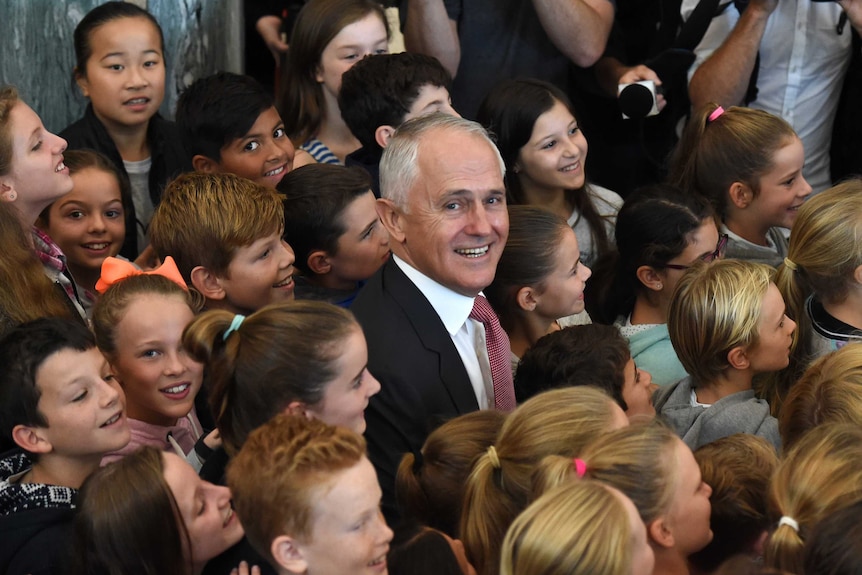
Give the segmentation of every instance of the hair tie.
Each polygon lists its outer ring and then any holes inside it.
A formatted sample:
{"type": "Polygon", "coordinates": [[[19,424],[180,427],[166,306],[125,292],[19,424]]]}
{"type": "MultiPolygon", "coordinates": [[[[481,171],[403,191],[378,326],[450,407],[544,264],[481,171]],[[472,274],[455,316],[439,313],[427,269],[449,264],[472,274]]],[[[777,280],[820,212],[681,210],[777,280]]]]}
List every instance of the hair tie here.
{"type": "Polygon", "coordinates": [[[710,123],[713,122],[725,112],[724,108],[721,106],[717,106],[717,108],[709,115],[707,120],[709,124],[710,123]]]}
{"type": "Polygon", "coordinates": [[[784,265],[790,270],[795,272],[798,268],[797,264],[787,257],[785,257],[783,261],[784,265]]]}
{"type": "Polygon", "coordinates": [[[583,478],[587,470],[587,465],[585,461],[579,458],[575,458],[573,461],[574,468],[578,477],[583,478]]]}
{"type": "Polygon", "coordinates": [[[138,275],[160,275],[174,282],[188,292],[188,288],[172,257],[168,255],[160,267],[150,271],[142,271],[129,261],[113,257],[107,257],[102,264],[100,277],[96,284],[95,288],[98,293],[103,294],[111,286],[121,280],[138,275]]]}
{"type": "Polygon", "coordinates": [[[223,341],[226,341],[233,332],[238,330],[246,316],[240,314],[236,314],[233,319],[229,327],[223,335],[223,341]]]}
{"type": "Polygon", "coordinates": [[[421,470],[424,463],[424,459],[421,450],[417,450],[417,451],[413,453],[414,461],[412,466],[412,470],[414,474],[418,474],[421,470]]]}
{"type": "Polygon", "coordinates": [[[501,468],[501,464],[496,451],[495,447],[493,445],[488,447],[487,454],[490,462],[492,466],[496,469],[501,468]]]}
{"type": "Polygon", "coordinates": [[[782,516],[778,523],[778,527],[781,527],[782,525],[786,525],[790,527],[799,534],[799,525],[797,521],[792,518],[788,516],[782,516]]]}

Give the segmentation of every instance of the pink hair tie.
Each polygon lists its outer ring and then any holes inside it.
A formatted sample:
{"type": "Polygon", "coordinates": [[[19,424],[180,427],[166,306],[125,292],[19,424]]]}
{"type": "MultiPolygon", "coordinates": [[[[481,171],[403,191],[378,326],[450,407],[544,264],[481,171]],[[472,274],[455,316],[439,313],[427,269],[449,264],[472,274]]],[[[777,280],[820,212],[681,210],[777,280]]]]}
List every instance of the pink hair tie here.
{"type": "Polygon", "coordinates": [[[722,106],[718,106],[708,117],[708,123],[709,123],[713,122],[725,112],[724,108],[722,106]]]}
{"type": "Polygon", "coordinates": [[[583,460],[579,458],[575,458],[573,462],[576,473],[579,478],[583,478],[587,470],[587,464],[583,460]]]}

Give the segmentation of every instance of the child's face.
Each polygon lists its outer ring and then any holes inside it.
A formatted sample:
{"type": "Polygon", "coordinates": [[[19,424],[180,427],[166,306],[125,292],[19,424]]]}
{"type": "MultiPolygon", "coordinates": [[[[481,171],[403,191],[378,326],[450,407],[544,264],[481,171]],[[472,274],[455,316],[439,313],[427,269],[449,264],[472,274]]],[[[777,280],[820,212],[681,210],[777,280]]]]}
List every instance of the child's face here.
{"type": "Polygon", "coordinates": [[[374,54],[388,54],[388,40],[384,23],[377,13],[371,12],[363,18],[344,27],[329,43],[322,52],[316,75],[316,81],[323,85],[323,90],[336,98],[340,90],[342,75],[357,62],[366,56],[374,54]]]}
{"type": "Polygon", "coordinates": [[[63,162],[63,153],[67,145],[65,140],[47,131],[44,127],[39,117],[29,106],[19,101],[10,112],[9,117],[12,152],[11,170],[6,175],[0,176],[0,198],[4,201],[14,201],[29,213],[38,213],[55,200],[70,191],[73,185],[68,170],[63,162]]]}
{"type": "Polygon", "coordinates": [[[181,338],[184,329],[193,318],[193,313],[183,297],[176,295],[140,294],[130,303],[115,329],[116,356],[112,360],[112,368],[126,393],[129,417],[152,424],[170,426],[190,412],[202,382],[203,365],[192,360],[182,347],[181,338]]]}
{"type": "Polygon", "coordinates": [[[354,289],[358,281],[368,280],[389,258],[389,234],[381,223],[376,210],[376,200],[371,190],[355,199],[341,213],[341,222],[346,231],[338,238],[336,254],[328,257],[333,277],[338,279],[343,289],[354,289]]]}
{"type": "Polygon", "coordinates": [[[364,413],[370,398],[380,391],[380,384],[367,370],[368,357],[366,342],[362,331],[357,327],[336,347],[341,351],[341,355],[335,362],[335,371],[337,375],[325,385],[323,399],[317,404],[308,408],[307,412],[314,417],[328,424],[342,426],[360,434],[364,433],[366,426],[364,413]]]}
{"type": "Polygon", "coordinates": [[[437,112],[444,113],[453,116],[460,117],[451,104],[451,97],[446,87],[427,84],[421,87],[417,97],[414,101],[403,121],[405,121],[437,112]]]}
{"type": "Polygon", "coordinates": [[[47,418],[48,427],[37,430],[52,445],[52,453],[67,456],[100,456],[124,448],[130,439],[130,431],[126,417],[124,393],[111,374],[108,364],[98,349],[94,347],[82,352],[74,349],[63,349],[46,358],[36,371],[35,382],[41,393],[37,409],[47,418]]]}
{"type": "Polygon", "coordinates": [[[225,294],[225,302],[230,309],[236,313],[251,313],[271,303],[294,299],[293,263],[295,259],[293,251],[287,243],[283,241],[279,232],[263,237],[246,246],[237,249],[228,267],[226,277],[217,278],[225,294]]]}
{"type": "MultiPolygon", "coordinates": [[[[710,254],[714,253],[718,246],[719,240],[719,234],[715,221],[711,218],[706,218],[700,227],[688,234],[688,243],[682,253],[668,261],[667,263],[673,265],[691,266],[710,254]]],[[[659,271],[663,279],[663,292],[669,299],[685,270],[664,268],[659,271]]]]}
{"type": "Polygon", "coordinates": [[[796,323],[785,315],[785,303],[779,290],[774,284],[770,284],[762,303],[761,314],[758,323],[758,342],[747,353],[751,366],[755,373],[778,371],[788,366],[793,333],[796,327],[796,323]]]}
{"type": "Polygon", "coordinates": [[[154,24],[144,17],[124,17],[101,24],[90,33],[91,56],[86,64],[86,70],[79,71],[77,82],[84,96],[89,98],[97,116],[110,131],[145,125],[158,110],[164,98],[165,68],[160,35],[154,24]]]}
{"type": "Polygon", "coordinates": [[[172,493],[189,536],[191,547],[192,562],[196,569],[235,544],[243,537],[244,531],[238,516],[233,511],[231,505],[231,494],[227,487],[214,485],[199,478],[190,465],[175,454],[166,452],[163,456],[164,466],[164,478],[172,493]]]}
{"type": "Polygon", "coordinates": [[[308,573],[341,573],[377,575],[386,574],[386,556],[393,533],[386,523],[379,509],[381,494],[375,471],[369,460],[363,457],[355,466],[333,474],[327,482],[316,490],[311,516],[311,533],[307,542],[297,542],[297,547],[305,560],[308,573]]]}
{"type": "Polygon", "coordinates": [[[580,262],[580,252],[576,237],[571,228],[567,227],[558,246],[554,270],[542,282],[541,290],[537,289],[535,297],[536,303],[535,312],[551,321],[584,311],[584,290],[587,279],[591,276],[591,270],[580,262]]]}
{"type": "Polygon", "coordinates": [[[687,556],[703,548],[712,540],[713,534],[710,528],[711,505],[709,498],[712,492],[711,487],[702,480],[701,472],[691,451],[681,440],[676,440],[674,450],[675,463],[670,464],[669,468],[675,470],[676,489],[666,518],[667,524],[672,531],[676,547],[683,556],[687,556]]]}
{"type": "Polygon", "coordinates": [[[260,114],[254,124],[246,135],[232,141],[221,150],[221,157],[218,167],[222,172],[236,174],[273,189],[293,167],[295,149],[285,132],[282,120],[275,107],[271,107],[260,114]]]}
{"type": "Polygon", "coordinates": [[[49,210],[49,220],[45,230],[60,247],[71,264],[85,268],[99,270],[105,258],[119,253],[125,236],[124,214],[119,185],[114,175],[92,167],[81,170],[72,175],[74,186],[72,191],[53,203],[49,210]]]}
{"type": "Polygon", "coordinates": [[[804,162],[804,152],[801,140],[795,136],[791,141],[776,151],[773,157],[773,168],[760,178],[760,193],[751,201],[751,207],[762,215],[764,224],[791,228],[797,216],[799,208],[811,193],[812,189],[802,174],[804,162]]]}
{"type": "Polygon", "coordinates": [[[656,413],[652,399],[652,395],[657,386],[652,383],[651,375],[648,371],[638,369],[633,359],[630,357],[624,369],[624,381],[622,391],[622,396],[627,405],[626,415],[630,418],[642,415],[653,417],[656,413]]]}
{"type": "Polygon", "coordinates": [[[515,168],[522,184],[525,188],[552,191],[560,191],[570,189],[577,189],[583,186],[585,181],[585,173],[584,168],[588,150],[587,142],[574,117],[567,107],[561,101],[555,101],[552,108],[540,116],[535,122],[530,140],[520,149],[515,168]]]}

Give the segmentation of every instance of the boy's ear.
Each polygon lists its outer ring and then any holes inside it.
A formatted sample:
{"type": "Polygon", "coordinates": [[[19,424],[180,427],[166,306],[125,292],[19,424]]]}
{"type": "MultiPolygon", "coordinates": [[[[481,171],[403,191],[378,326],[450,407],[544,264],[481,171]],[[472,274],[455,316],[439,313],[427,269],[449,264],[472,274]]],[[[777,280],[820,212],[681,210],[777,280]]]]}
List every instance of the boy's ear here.
{"type": "Polygon", "coordinates": [[[516,294],[516,302],[521,309],[525,311],[534,311],[538,303],[537,295],[535,289],[530,286],[521,287],[516,294]]]}
{"type": "Polygon", "coordinates": [[[208,300],[220,300],[225,299],[226,295],[221,283],[216,275],[206,268],[202,266],[196,266],[192,271],[190,277],[192,286],[208,300]]]}
{"type": "Polygon", "coordinates": [[[395,204],[390,200],[383,198],[376,199],[376,211],[381,222],[388,232],[390,237],[390,243],[403,243],[405,240],[405,235],[402,229],[402,221],[401,212],[395,204]]]}
{"type": "Polygon", "coordinates": [[[386,148],[392,137],[396,129],[395,127],[388,125],[380,125],[375,131],[375,140],[381,148],[386,148]]]}
{"type": "Polygon", "coordinates": [[[305,416],[305,405],[301,402],[295,400],[290,402],[286,408],[281,413],[294,416],[305,416]]]}
{"type": "Polygon", "coordinates": [[[19,424],[14,427],[12,431],[12,438],[16,445],[29,452],[34,453],[50,453],[54,448],[43,432],[43,428],[27,426],[19,424]]]}
{"type": "Polygon", "coordinates": [[[654,291],[660,291],[664,288],[663,283],[663,279],[657,270],[653,267],[644,265],[637,268],[636,275],[641,284],[647,288],[654,291]]]}
{"type": "Polygon", "coordinates": [[[192,157],[192,164],[195,171],[210,174],[222,172],[218,162],[204,155],[197,154],[192,157]]]}
{"type": "Polygon", "coordinates": [[[750,361],[747,355],[747,349],[743,346],[737,346],[728,350],[727,358],[727,362],[733,369],[744,370],[750,366],[750,361]]]}
{"type": "Polygon", "coordinates": [[[317,275],[322,276],[327,274],[332,271],[332,265],[329,261],[329,254],[322,250],[315,250],[309,254],[306,263],[309,269],[317,275]]]}
{"type": "Polygon", "coordinates": [[[730,201],[736,208],[743,209],[747,208],[753,199],[754,195],[753,191],[747,184],[740,182],[732,182],[729,192],[729,197],[730,201]]]}
{"type": "Polygon", "coordinates": [[[655,545],[665,548],[672,548],[675,544],[675,539],[666,521],[666,516],[661,516],[646,525],[649,538],[655,545]]]}
{"type": "Polygon", "coordinates": [[[291,573],[300,574],[306,573],[308,569],[308,564],[303,555],[296,541],[287,535],[280,535],[272,541],[270,550],[272,555],[279,567],[291,573]]]}

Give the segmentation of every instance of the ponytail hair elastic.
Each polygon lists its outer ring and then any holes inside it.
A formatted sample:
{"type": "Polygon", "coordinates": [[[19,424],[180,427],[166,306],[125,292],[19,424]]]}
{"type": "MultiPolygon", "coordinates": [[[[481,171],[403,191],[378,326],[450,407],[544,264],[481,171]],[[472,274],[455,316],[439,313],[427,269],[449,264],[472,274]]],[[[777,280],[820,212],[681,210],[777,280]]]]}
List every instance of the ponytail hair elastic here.
{"type": "Polygon", "coordinates": [[[223,341],[227,341],[228,337],[234,332],[238,330],[246,316],[240,314],[236,314],[233,319],[230,325],[223,335],[223,341]]]}
{"type": "Polygon", "coordinates": [[[797,271],[798,267],[796,263],[792,261],[789,257],[785,257],[783,261],[784,264],[786,268],[792,271],[797,271]]]}
{"type": "Polygon", "coordinates": [[[587,470],[587,465],[585,461],[579,458],[575,458],[573,461],[573,465],[578,478],[583,478],[587,470]]]}
{"type": "Polygon", "coordinates": [[[721,106],[717,106],[715,110],[708,116],[707,123],[712,123],[725,112],[724,108],[721,106]]]}
{"type": "Polygon", "coordinates": [[[783,524],[788,526],[798,533],[799,531],[799,525],[797,521],[792,518],[788,516],[782,516],[778,523],[778,527],[781,527],[783,524]]]}
{"type": "Polygon", "coordinates": [[[488,457],[491,464],[493,468],[497,469],[501,468],[501,464],[495,448],[493,445],[488,447],[487,452],[488,457]]]}

